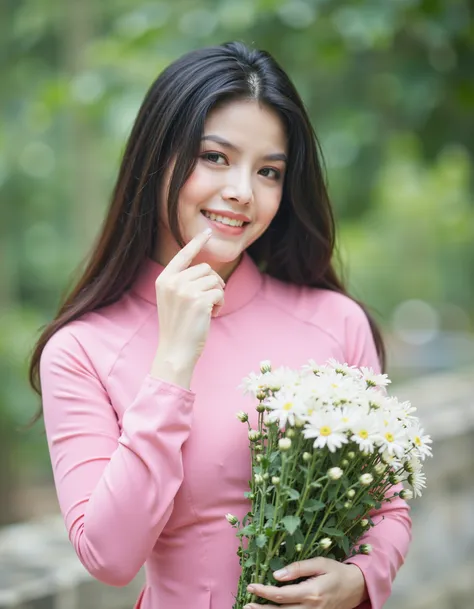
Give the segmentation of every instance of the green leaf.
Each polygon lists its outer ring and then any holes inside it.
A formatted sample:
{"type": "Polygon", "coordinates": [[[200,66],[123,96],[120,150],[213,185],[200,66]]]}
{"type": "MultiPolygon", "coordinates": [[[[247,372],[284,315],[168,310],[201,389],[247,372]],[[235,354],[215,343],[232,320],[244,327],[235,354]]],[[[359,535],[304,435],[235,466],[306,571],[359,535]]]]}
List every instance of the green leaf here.
{"type": "Polygon", "coordinates": [[[249,557],[244,564],[245,567],[250,567],[255,565],[256,563],[255,557],[253,555],[249,557]]]}
{"type": "Polygon", "coordinates": [[[305,505],[304,510],[306,512],[315,512],[319,511],[324,508],[325,508],[325,503],[319,500],[315,499],[310,499],[312,500],[307,501],[305,505]]]}
{"type": "Polygon", "coordinates": [[[286,493],[290,500],[297,500],[300,498],[300,494],[298,490],[290,488],[288,488],[287,490],[286,488],[286,493]]]}
{"type": "Polygon", "coordinates": [[[360,504],[355,506],[350,509],[349,510],[346,515],[346,519],[353,520],[357,518],[361,515],[362,515],[365,510],[364,506],[360,504]]]}
{"type": "Polygon", "coordinates": [[[261,534],[256,537],[256,543],[257,547],[262,548],[266,545],[267,541],[267,539],[266,535],[262,534],[261,534]]]}
{"type": "Polygon", "coordinates": [[[341,537],[345,536],[344,532],[340,530],[333,527],[324,527],[323,526],[322,531],[328,535],[334,537],[341,537]]]}
{"type": "Polygon", "coordinates": [[[340,543],[346,555],[348,555],[350,550],[349,546],[349,542],[347,537],[345,536],[341,538],[340,543]]]}
{"type": "Polygon", "coordinates": [[[292,515],[288,515],[290,516],[285,516],[282,520],[282,524],[283,524],[287,532],[291,535],[293,535],[298,527],[299,527],[301,521],[299,517],[292,515]]]}
{"type": "Polygon", "coordinates": [[[243,528],[239,531],[239,535],[248,537],[256,534],[256,528],[254,524],[250,524],[243,528]]]}
{"type": "Polygon", "coordinates": [[[286,564],[281,557],[273,557],[270,562],[269,565],[271,570],[274,571],[281,569],[281,568],[285,567],[286,564]]]}
{"type": "Polygon", "coordinates": [[[265,507],[264,513],[266,518],[271,519],[269,518],[273,518],[274,514],[275,506],[271,504],[267,504],[265,507]]]}

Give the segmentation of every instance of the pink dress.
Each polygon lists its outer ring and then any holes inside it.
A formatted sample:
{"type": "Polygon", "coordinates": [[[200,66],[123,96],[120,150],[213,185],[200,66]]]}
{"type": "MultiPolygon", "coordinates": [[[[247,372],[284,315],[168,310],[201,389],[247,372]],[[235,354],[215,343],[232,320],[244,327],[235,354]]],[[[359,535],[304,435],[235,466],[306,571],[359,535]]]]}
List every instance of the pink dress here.
{"type": "MultiPolygon", "coordinates": [[[[225,519],[228,511],[241,518],[249,508],[244,495],[249,480],[250,464],[246,427],[234,415],[239,410],[249,411],[256,426],[255,403],[238,388],[243,377],[258,369],[260,360],[270,359],[275,366],[299,367],[311,358],[321,363],[330,357],[356,365],[379,367],[367,319],[359,306],[347,297],[325,290],[288,285],[262,274],[246,253],[225,287],[225,305],[218,318],[212,319],[209,337],[194,374],[190,391],[149,376],[159,336],[154,282],[163,267],[147,259],[133,287],[118,302],[70,323],[50,339],[40,360],[46,430],[59,503],[71,541],[81,562],[94,577],[108,585],[123,586],[130,582],[145,563],[146,583],[136,607],[143,609],[231,609],[239,575],[236,532],[225,519]]],[[[403,562],[409,546],[411,525],[407,504],[399,498],[381,509],[375,519],[381,523],[365,535],[364,541],[373,545],[373,554],[350,559],[363,571],[370,598],[363,607],[380,609],[390,594],[392,581],[403,562]]]]}

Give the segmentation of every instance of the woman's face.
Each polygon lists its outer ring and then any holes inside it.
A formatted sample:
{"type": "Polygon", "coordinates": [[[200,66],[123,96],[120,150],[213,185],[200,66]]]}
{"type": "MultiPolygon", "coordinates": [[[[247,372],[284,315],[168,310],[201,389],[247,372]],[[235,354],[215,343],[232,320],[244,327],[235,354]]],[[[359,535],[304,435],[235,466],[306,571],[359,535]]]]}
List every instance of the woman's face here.
{"type": "MultiPolygon", "coordinates": [[[[286,162],[287,146],[286,135],[281,121],[275,112],[253,101],[235,101],[214,110],[206,121],[201,144],[200,154],[193,172],[182,188],[179,196],[178,213],[182,235],[186,243],[209,226],[213,228],[213,234],[195,263],[206,261],[226,279],[238,264],[242,252],[266,230],[277,212],[281,199],[286,162]]],[[[170,233],[166,210],[160,209],[159,247],[155,258],[165,266],[180,248],[170,233]]],[[[166,193],[169,183],[169,176],[165,185],[166,193]]]]}

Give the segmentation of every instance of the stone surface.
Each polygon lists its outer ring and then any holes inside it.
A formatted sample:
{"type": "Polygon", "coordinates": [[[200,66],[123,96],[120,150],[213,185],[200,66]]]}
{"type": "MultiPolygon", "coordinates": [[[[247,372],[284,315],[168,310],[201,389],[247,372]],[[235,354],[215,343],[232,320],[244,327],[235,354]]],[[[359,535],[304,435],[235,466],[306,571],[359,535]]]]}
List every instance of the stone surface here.
{"type": "MultiPolygon", "coordinates": [[[[474,369],[454,374],[446,374],[423,378],[411,383],[393,387],[392,393],[413,403],[427,431],[433,438],[434,458],[427,460],[425,470],[429,486],[422,498],[412,502],[413,540],[409,555],[395,582],[392,596],[386,604],[387,609],[474,609],[474,369]]],[[[143,582],[143,573],[126,588],[115,588],[104,585],[92,579],[78,560],[69,542],[62,519],[56,516],[7,527],[0,531],[0,609],[129,609],[133,607],[143,582]]]]}

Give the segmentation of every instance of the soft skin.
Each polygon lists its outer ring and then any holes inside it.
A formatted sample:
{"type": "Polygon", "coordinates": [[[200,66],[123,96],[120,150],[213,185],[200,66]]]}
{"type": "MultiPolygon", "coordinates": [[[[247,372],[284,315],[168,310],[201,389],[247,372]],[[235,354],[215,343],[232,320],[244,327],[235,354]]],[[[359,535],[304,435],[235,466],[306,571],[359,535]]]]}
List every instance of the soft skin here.
{"type": "MultiPolygon", "coordinates": [[[[287,144],[285,131],[280,119],[274,111],[254,101],[233,101],[211,112],[205,125],[199,158],[191,175],[182,188],[179,196],[178,213],[183,239],[187,243],[210,225],[201,210],[239,213],[250,220],[240,235],[228,235],[214,228],[212,237],[193,264],[207,262],[226,281],[240,261],[242,253],[267,229],[278,210],[282,195],[287,144]]],[[[165,206],[160,206],[160,236],[154,258],[165,267],[180,248],[170,231],[165,206]]],[[[170,176],[171,169],[164,184],[162,195],[166,195],[170,176]]],[[[166,201],[166,196],[161,196],[161,201],[166,201]]]]}

